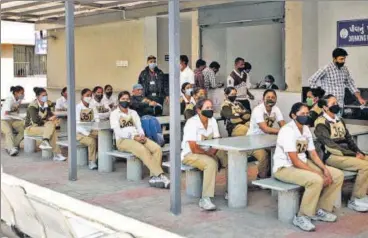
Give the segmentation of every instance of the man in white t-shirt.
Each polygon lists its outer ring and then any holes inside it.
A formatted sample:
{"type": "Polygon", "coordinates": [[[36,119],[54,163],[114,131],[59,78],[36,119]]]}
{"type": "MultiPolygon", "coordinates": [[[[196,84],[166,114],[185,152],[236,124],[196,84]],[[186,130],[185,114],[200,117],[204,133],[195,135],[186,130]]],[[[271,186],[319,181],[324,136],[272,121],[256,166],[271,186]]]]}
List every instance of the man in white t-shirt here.
{"type": "MultiPolygon", "coordinates": [[[[246,136],[269,134],[278,134],[279,128],[274,128],[273,126],[276,121],[281,129],[282,125],[286,125],[279,107],[275,106],[277,100],[277,96],[275,90],[266,90],[263,95],[263,103],[254,108],[252,112],[249,129],[246,136]]],[[[269,155],[268,151],[264,149],[251,151],[250,155],[254,157],[258,162],[258,176],[261,178],[266,178],[269,171],[269,155]]]]}
{"type": "Polygon", "coordinates": [[[183,83],[187,82],[193,85],[195,84],[195,80],[194,73],[188,66],[189,60],[188,56],[184,55],[181,55],[180,58],[180,71],[181,69],[180,76],[180,88],[183,83]]]}

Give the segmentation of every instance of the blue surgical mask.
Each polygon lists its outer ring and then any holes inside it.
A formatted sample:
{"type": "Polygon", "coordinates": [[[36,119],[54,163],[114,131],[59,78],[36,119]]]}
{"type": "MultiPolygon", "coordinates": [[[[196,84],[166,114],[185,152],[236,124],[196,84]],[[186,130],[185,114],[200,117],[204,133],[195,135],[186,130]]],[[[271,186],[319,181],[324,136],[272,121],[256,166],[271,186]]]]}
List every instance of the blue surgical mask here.
{"type": "Polygon", "coordinates": [[[48,100],[48,96],[42,96],[40,99],[40,101],[46,103],[48,100]]]}
{"type": "Polygon", "coordinates": [[[156,68],[157,64],[155,63],[149,63],[149,65],[148,65],[151,70],[152,68],[152,70],[156,68]]]}
{"type": "Polygon", "coordinates": [[[190,88],[185,90],[185,94],[188,96],[192,96],[193,90],[194,89],[190,88]]]}
{"type": "Polygon", "coordinates": [[[18,100],[23,100],[24,99],[24,95],[19,95],[18,98],[18,100]]]}

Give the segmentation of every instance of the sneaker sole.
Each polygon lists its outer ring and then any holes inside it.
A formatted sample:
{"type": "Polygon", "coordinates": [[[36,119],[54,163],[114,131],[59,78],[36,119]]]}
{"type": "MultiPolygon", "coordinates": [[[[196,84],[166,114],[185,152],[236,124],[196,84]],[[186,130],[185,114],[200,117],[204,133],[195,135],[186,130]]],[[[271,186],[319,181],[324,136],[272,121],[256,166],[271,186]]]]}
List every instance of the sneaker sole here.
{"type": "Polygon", "coordinates": [[[153,183],[149,183],[149,184],[151,187],[160,188],[165,188],[165,186],[163,182],[157,182],[153,183]]]}
{"type": "Polygon", "coordinates": [[[297,227],[303,231],[309,232],[313,232],[317,229],[315,228],[314,228],[310,230],[306,230],[301,227],[293,221],[293,225],[297,227]]]}
{"type": "Polygon", "coordinates": [[[337,221],[337,217],[335,220],[327,220],[316,218],[310,218],[314,221],[317,221],[328,222],[332,223],[337,221]]]}
{"type": "Polygon", "coordinates": [[[202,207],[200,207],[202,211],[209,212],[218,210],[216,209],[218,208],[214,207],[216,208],[206,209],[202,207]]]}
{"type": "Polygon", "coordinates": [[[348,208],[354,211],[364,213],[368,212],[368,209],[364,208],[357,208],[352,206],[348,204],[348,208]]]}

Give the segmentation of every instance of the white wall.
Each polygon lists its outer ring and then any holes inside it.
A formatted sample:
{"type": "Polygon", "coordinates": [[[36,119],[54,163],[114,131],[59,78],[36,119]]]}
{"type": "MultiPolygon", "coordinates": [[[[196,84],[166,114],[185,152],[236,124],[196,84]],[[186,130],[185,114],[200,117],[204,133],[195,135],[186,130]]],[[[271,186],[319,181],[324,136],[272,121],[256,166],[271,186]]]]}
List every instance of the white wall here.
{"type": "Polygon", "coordinates": [[[35,26],[34,24],[26,23],[15,22],[5,21],[1,21],[1,43],[4,44],[8,44],[29,45],[34,45],[35,43],[35,26]]]}

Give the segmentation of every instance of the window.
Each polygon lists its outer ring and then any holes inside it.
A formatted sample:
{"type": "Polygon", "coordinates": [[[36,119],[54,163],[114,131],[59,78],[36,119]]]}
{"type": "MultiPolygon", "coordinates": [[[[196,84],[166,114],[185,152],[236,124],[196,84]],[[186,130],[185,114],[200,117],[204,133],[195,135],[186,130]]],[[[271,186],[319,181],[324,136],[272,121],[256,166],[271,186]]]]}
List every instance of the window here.
{"type": "Polygon", "coordinates": [[[35,52],[35,47],[31,46],[15,45],[14,48],[14,76],[17,77],[24,77],[33,76],[46,75],[47,71],[47,56],[45,55],[36,55],[35,52]]]}

